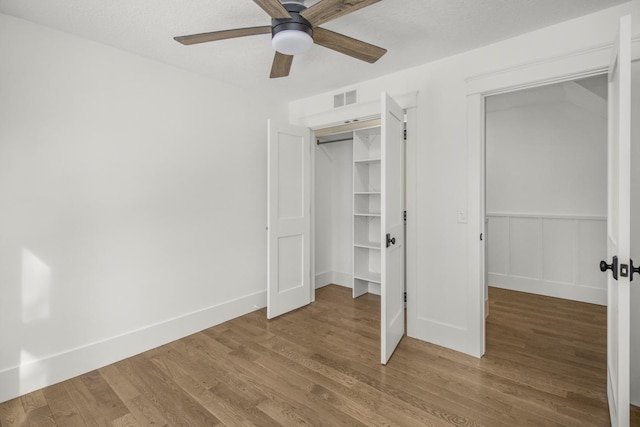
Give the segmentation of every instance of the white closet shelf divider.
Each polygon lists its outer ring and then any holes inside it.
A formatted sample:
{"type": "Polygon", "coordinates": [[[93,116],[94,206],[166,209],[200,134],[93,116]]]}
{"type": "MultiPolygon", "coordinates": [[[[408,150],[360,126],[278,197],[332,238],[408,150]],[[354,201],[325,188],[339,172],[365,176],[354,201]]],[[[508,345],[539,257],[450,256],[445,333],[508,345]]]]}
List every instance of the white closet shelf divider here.
{"type": "Polygon", "coordinates": [[[354,298],[379,288],[381,281],[381,215],[381,202],[382,198],[381,187],[381,140],[380,127],[354,131],[353,140],[353,250],[353,294],[354,298]]]}
{"type": "Polygon", "coordinates": [[[370,272],[359,272],[361,273],[356,272],[355,276],[354,274],[354,279],[364,280],[364,281],[381,284],[381,275],[380,273],[370,272]]]}

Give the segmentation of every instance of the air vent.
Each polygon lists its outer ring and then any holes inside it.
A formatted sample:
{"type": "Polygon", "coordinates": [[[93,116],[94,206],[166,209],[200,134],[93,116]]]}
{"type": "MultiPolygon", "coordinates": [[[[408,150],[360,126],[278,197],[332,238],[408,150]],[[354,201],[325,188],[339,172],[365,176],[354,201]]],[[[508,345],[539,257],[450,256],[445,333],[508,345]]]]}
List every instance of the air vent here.
{"type": "Polygon", "coordinates": [[[346,92],[345,95],[345,105],[351,105],[357,103],[357,94],[356,90],[351,90],[353,91],[346,92]]]}
{"type": "Polygon", "coordinates": [[[353,90],[347,92],[334,95],[334,108],[337,108],[349,105],[357,104],[357,90],[353,90]]]}

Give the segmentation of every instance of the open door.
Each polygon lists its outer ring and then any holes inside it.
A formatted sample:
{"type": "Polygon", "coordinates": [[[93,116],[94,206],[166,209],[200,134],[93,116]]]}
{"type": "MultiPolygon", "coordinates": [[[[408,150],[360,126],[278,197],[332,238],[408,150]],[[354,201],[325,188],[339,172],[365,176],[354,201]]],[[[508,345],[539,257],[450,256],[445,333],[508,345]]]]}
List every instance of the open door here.
{"type": "Polygon", "coordinates": [[[381,205],[382,237],[381,270],[381,363],[386,364],[405,332],[404,299],[404,223],[402,199],[403,195],[403,177],[402,168],[404,120],[404,113],[400,106],[390,97],[385,92],[382,97],[381,131],[382,139],[381,149],[382,195],[381,205]]]}
{"type": "Polygon", "coordinates": [[[628,427],[630,420],[630,241],[630,185],[631,67],[631,16],[621,17],[620,28],[609,71],[609,127],[608,150],[608,209],[607,254],[610,264],[603,260],[600,266],[602,271],[612,270],[608,277],[607,367],[608,399],[611,423],[612,427],[628,427]]]}
{"type": "Polygon", "coordinates": [[[310,255],[310,131],[305,128],[282,124],[269,121],[268,138],[268,273],[267,317],[270,319],[311,303],[310,255]]]}

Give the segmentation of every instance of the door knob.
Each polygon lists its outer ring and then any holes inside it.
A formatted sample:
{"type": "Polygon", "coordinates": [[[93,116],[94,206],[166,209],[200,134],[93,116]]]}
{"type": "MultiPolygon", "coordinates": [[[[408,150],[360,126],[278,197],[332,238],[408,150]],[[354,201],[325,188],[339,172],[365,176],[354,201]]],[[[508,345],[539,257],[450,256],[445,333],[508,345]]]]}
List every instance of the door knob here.
{"type": "Polygon", "coordinates": [[[394,237],[392,238],[390,234],[387,234],[386,237],[386,246],[387,248],[391,246],[391,245],[395,245],[396,241],[396,238],[394,237]]]}
{"type": "Polygon", "coordinates": [[[634,260],[630,260],[630,272],[631,270],[630,276],[630,280],[633,281],[634,272],[635,273],[640,274],[640,266],[636,267],[634,266],[633,261],[634,260]]]}
{"type": "Polygon", "coordinates": [[[613,277],[616,281],[618,278],[618,257],[614,256],[611,264],[607,264],[604,260],[600,262],[600,269],[602,272],[606,272],[608,270],[612,270],[613,277]]]}

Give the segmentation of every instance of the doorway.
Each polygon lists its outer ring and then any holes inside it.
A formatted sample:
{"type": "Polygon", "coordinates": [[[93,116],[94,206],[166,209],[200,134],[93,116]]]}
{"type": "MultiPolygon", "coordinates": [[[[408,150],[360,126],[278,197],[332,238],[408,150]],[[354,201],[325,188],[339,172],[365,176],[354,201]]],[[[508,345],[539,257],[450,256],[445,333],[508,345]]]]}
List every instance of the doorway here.
{"type": "Polygon", "coordinates": [[[486,222],[485,295],[487,340],[486,357],[491,360],[520,355],[528,366],[535,366],[540,377],[563,378],[579,395],[588,389],[599,406],[606,408],[607,384],[607,329],[606,325],[607,279],[598,268],[599,260],[606,259],[607,227],[607,182],[608,82],[605,74],[485,97],[485,187],[484,201],[486,222]]]}
{"type": "Polygon", "coordinates": [[[599,261],[606,258],[607,210],[607,75],[595,76],[485,97],[485,148],[486,286],[603,305],[607,302],[607,281],[598,268],[599,261]]]}

